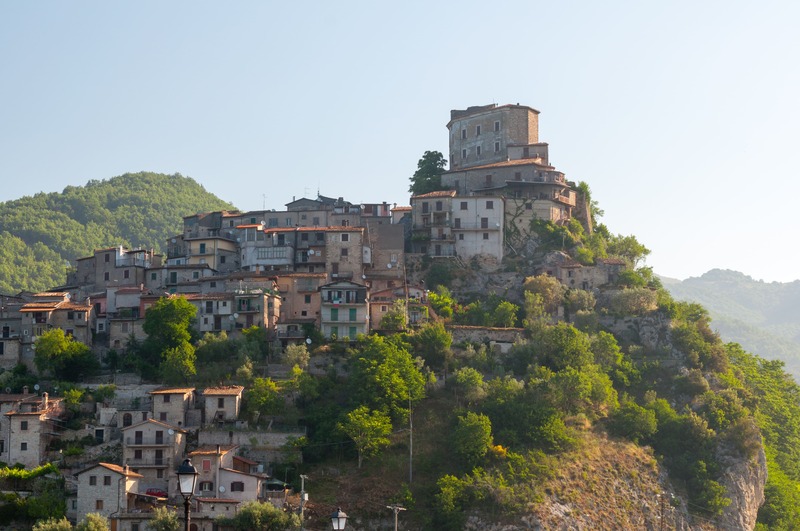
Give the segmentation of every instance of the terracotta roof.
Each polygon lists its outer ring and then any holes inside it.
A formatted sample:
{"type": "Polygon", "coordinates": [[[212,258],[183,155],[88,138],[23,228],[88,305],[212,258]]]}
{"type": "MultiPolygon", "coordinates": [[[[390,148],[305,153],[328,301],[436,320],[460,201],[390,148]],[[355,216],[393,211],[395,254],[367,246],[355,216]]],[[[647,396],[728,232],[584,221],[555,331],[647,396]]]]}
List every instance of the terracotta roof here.
{"type": "Polygon", "coordinates": [[[232,385],[230,386],[223,386],[207,388],[203,391],[203,395],[237,395],[241,394],[245,387],[236,385],[232,385]]]}
{"type": "Polygon", "coordinates": [[[19,311],[24,312],[51,311],[57,309],[58,307],[63,301],[59,302],[46,302],[28,303],[22,306],[19,311]]]}
{"type": "Polygon", "coordinates": [[[240,461],[246,464],[255,465],[260,464],[256,461],[246,458],[242,456],[233,456],[233,460],[238,461],[240,461]]]}
{"type": "Polygon", "coordinates": [[[224,454],[232,451],[239,447],[236,445],[219,445],[219,447],[215,445],[205,445],[200,447],[195,450],[188,453],[189,456],[198,455],[216,455],[219,448],[219,453],[224,454]]]}
{"type": "Polygon", "coordinates": [[[530,165],[533,165],[550,169],[554,168],[554,166],[543,164],[540,158],[533,159],[527,158],[529,159],[514,159],[477,166],[473,166],[465,168],[452,169],[444,173],[459,173],[474,170],[496,168],[530,165]]]}
{"type": "Polygon", "coordinates": [[[349,226],[331,226],[323,227],[268,227],[263,230],[267,233],[272,232],[348,232],[363,232],[365,227],[349,226]]]}
{"type": "Polygon", "coordinates": [[[117,295],[118,294],[139,293],[140,293],[148,291],[146,289],[144,290],[137,286],[135,287],[123,287],[116,290],[117,295]]]}
{"type": "Polygon", "coordinates": [[[194,388],[189,387],[185,388],[163,388],[152,390],[147,393],[153,395],[156,394],[162,395],[169,394],[185,394],[193,392],[194,388]]]}
{"type": "Polygon", "coordinates": [[[566,260],[557,265],[559,266],[557,267],[566,268],[579,268],[583,266],[578,262],[573,260],[566,260]]]}
{"type": "Polygon", "coordinates": [[[417,195],[412,196],[412,199],[437,198],[435,197],[452,197],[456,196],[456,190],[439,190],[423,194],[417,195]]]}
{"type": "Polygon", "coordinates": [[[121,428],[122,432],[131,429],[131,428],[140,426],[144,424],[150,423],[158,425],[168,429],[171,429],[175,431],[179,431],[183,433],[188,433],[185,429],[162,422],[149,418],[149,419],[121,428]]]}
{"type": "Polygon", "coordinates": [[[102,467],[119,474],[127,477],[142,478],[145,476],[134,472],[129,469],[127,470],[121,466],[109,463],[100,462],[83,470],[76,473],[76,476],[95,468],[98,466],[102,467]]]}
{"type": "Polygon", "coordinates": [[[275,276],[279,278],[327,278],[327,273],[310,273],[298,272],[286,273],[276,272],[275,276]]]}
{"type": "Polygon", "coordinates": [[[191,293],[181,294],[185,299],[190,300],[228,300],[232,299],[233,295],[232,293],[191,293]]]}
{"type": "Polygon", "coordinates": [[[627,265],[627,262],[625,260],[618,258],[605,258],[601,259],[599,259],[596,261],[609,265],[627,265]]]}
{"type": "Polygon", "coordinates": [[[92,304],[80,303],[66,302],[59,305],[58,310],[82,310],[87,311],[92,308],[92,304]]]}
{"type": "Polygon", "coordinates": [[[50,298],[56,297],[63,298],[69,296],[69,292],[40,292],[32,295],[33,297],[50,298]]]}
{"type": "Polygon", "coordinates": [[[408,211],[412,210],[412,207],[410,206],[398,206],[391,209],[393,211],[408,211]]]}

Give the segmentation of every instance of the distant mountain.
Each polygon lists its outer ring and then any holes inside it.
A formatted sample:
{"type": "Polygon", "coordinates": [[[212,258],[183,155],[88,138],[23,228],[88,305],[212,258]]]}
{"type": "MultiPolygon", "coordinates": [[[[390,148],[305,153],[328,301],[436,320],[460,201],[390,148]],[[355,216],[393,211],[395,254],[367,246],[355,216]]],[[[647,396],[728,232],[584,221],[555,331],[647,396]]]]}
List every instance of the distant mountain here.
{"type": "Polygon", "coordinates": [[[742,273],[729,270],[714,269],[698,277],[693,277],[683,281],[662,278],[663,284],[676,299],[701,303],[708,310],[712,318],[712,328],[718,331],[724,340],[740,343],[746,350],[768,359],[779,359],[785,361],[787,370],[800,380],[800,280],[788,283],[758,281],[742,273]]]}
{"type": "Polygon", "coordinates": [[[169,175],[141,171],[100,181],[94,180],[81,187],[69,186],[60,192],[38,194],[0,203],[0,293],[12,294],[23,290],[40,291],[65,282],[66,269],[75,258],[90,255],[94,249],[122,245],[134,248],[161,249],[167,238],[182,231],[182,217],[200,212],[235,208],[209,192],[194,180],[179,174],[169,175]]]}

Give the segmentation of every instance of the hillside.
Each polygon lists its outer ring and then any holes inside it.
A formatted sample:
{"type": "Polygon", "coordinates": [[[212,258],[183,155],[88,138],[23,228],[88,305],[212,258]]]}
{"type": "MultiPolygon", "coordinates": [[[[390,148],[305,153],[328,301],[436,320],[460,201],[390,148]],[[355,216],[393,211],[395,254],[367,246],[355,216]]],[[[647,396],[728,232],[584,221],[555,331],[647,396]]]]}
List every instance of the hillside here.
{"type": "Polygon", "coordinates": [[[200,212],[235,208],[207,191],[193,179],[176,174],[168,175],[141,171],[100,181],[92,180],[82,187],[68,186],[61,192],[41,193],[0,204],[0,293],[16,293],[22,290],[40,291],[64,283],[66,269],[74,259],[91,254],[93,249],[122,245],[134,248],[139,247],[160,250],[167,238],[182,230],[182,217],[200,212]]]}
{"type": "Polygon", "coordinates": [[[746,275],[735,271],[715,269],[700,276],[687,279],[683,281],[663,279],[664,285],[677,300],[697,302],[707,308],[712,318],[712,327],[719,332],[724,340],[739,343],[747,350],[766,358],[784,361],[788,372],[800,378],[800,281],[786,283],[757,281],[746,275]]]}

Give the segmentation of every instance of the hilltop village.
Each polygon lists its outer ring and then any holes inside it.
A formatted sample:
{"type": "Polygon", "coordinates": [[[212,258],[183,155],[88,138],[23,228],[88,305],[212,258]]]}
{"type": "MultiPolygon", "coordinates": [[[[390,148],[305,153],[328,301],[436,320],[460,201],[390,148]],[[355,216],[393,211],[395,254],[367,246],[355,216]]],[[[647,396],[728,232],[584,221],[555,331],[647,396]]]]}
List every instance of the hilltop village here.
{"type": "MultiPolygon", "coordinates": [[[[10,372],[21,363],[33,370],[37,337],[54,328],[88,346],[101,361],[111,352],[123,353],[132,340],[143,341],[146,311],[163,298],[183,298],[196,308],[195,326],[201,334],[225,332],[233,339],[254,326],[265,331],[267,341],[277,349],[299,344],[311,344],[312,338],[345,342],[380,329],[383,319],[400,301],[412,326],[431,318],[428,291],[419,273],[423,264],[450,262],[461,268],[476,263],[483,271],[499,272],[505,256],[522,254],[537,241],[530,229],[534,218],[562,226],[576,219],[591,233],[589,206],[576,185],[550,163],[547,143],[540,142],[538,132],[539,111],[524,105],[490,105],[450,111],[448,170],[441,174],[441,189],[411,196],[408,207],[392,203],[351,203],[343,197],[296,198],[280,210],[202,212],[183,218],[183,231],[168,240],[163,255],[148,249],[104,248],[77,260],[62,285],[45,292],[2,297],[0,367],[10,372]]],[[[65,399],[28,387],[20,394],[0,393],[0,461],[32,468],[55,460],[68,467],[68,517],[78,522],[91,512],[109,517],[118,531],[142,531],[153,507],[165,501],[181,502],[175,468],[188,456],[200,472],[193,509],[193,529],[212,529],[214,518],[249,500],[271,500],[280,507],[286,502],[285,483],[271,476],[270,463],[299,458],[285,447],[303,433],[271,427],[267,431],[251,429],[239,415],[245,387],[222,384],[207,388],[167,387],[130,382],[115,373],[116,394],[110,399],[94,404],[94,420],[73,435],[92,438],[104,450],[119,446],[114,462],[69,461],[53,450],[53,441],[64,437],[65,399]]],[[[622,259],[599,259],[586,266],[562,254],[537,265],[528,274],[548,274],[570,288],[592,290],[613,281],[627,265],[622,259]]],[[[511,344],[515,336],[497,332],[496,341],[511,344]]]]}

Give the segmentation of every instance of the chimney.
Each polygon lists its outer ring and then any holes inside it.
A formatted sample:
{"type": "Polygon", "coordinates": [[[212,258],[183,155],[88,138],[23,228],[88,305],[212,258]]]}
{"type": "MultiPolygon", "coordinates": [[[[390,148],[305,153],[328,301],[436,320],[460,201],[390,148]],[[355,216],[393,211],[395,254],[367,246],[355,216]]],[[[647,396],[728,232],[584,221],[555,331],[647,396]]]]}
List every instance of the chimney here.
{"type": "Polygon", "coordinates": [[[217,454],[220,455],[221,453],[221,445],[217,444],[217,454]]]}
{"type": "Polygon", "coordinates": [[[23,394],[25,395],[29,394],[29,388],[26,384],[24,387],[23,385],[23,394]]]}
{"type": "Polygon", "coordinates": [[[48,406],[48,400],[49,396],[47,392],[44,392],[42,396],[42,410],[46,410],[48,406]]]}

